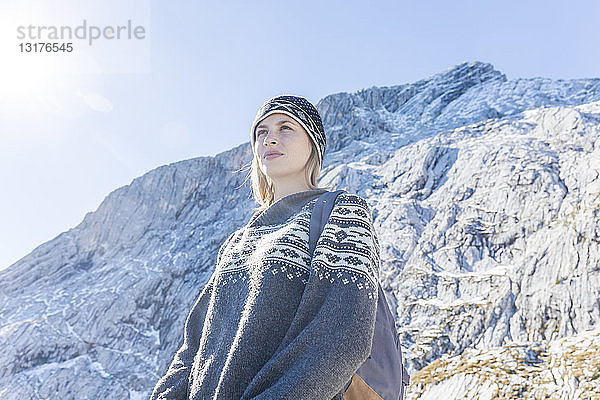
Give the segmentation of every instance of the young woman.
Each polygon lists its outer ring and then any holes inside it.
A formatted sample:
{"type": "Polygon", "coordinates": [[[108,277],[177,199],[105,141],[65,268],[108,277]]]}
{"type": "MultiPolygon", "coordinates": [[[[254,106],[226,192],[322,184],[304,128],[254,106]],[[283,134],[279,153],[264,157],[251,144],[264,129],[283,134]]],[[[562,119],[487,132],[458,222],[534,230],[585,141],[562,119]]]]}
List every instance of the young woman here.
{"type": "Polygon", "coordinates": [[[284,95],[268,99],[258,111],[251,129],[251,142],[254,155],[251,173],[253,194],[260,206],[251,217],[247,225],[233,232],[220,247],[214,272],[189,313],[184,328],[184,340],[164,376],[157,382],[150,399],[184,399],[339,400],[374,394],[355,373],[370,354],[376,316],[380,257],[379,242],[372,223],[372,213],[365,199],[353,193],[343,193],[338,196],[311,259],[308,240],[311,211],[319,195],[328,190],[316,185],[322,163],[326,141],[321,117],[313,105],[303,97],[284,95]]]}

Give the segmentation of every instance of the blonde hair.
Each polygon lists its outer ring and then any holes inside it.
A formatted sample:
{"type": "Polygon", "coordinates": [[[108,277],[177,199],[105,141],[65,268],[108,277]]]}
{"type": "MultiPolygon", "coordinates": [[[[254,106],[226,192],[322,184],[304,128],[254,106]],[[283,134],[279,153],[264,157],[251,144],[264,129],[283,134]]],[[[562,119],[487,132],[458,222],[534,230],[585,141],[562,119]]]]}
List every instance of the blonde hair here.
{"type": "MultiPolygon", "coordinates": [[[[250,167],[250,172],[242,184],[246,182],[249,177],[251,179],[253,199],[260,205],[253,210],[255,211],[265,209],[273,204],[274,196],[273,181],[261,171],[257,154],[252,150],[254,155],[250,167]]],[[[311,146],[311,153],[304,168],[305,174],[305,180],[310,190],[319,189],[331,190],[332,186],[326,187],[320,187],[318,184],[318,179],[322,166],[319,160],[318,149],[312,140],[310,140],[311,146]]]]}

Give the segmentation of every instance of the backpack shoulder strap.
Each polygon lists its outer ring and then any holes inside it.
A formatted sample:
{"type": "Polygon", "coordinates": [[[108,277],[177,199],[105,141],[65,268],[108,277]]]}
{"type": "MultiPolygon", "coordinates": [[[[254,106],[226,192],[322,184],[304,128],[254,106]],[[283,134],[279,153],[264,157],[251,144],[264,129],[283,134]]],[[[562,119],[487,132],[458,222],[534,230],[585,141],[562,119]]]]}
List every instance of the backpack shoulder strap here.
{"type": "Polygon", "coordinates": [[[332,192],[328,191],[320,195],[316,202],[311,214],[309,240],[309,249],[311,260],[318,240],[324,227],[328,220],[335,202],[337,196],[346,191],[342,189],[332,192]]]}
{"type": "MultiPolygon", "coordinates": [[[[410,383],[410,377],[404,365],[398,335],[395,328],[394,320],[380,284],[378,282],[378,299],[373,346],[371,355],[356,373],[370,388],[381,393],[386,393],[386,398],[392,398],[405,399],[405,387],[410,383]],[[400,377],[400,382],[396,381],[397,377],[400,377]]],[[[310,256],[312,260],[316,244],[329,218],[337,196],[346,190],[339,190],[332,192],[326,192],[320,195],[312,211],[310,224],[309,243],[310,256]]],[[[344,387],[344,393],[352,382],[351,378],[344,387]]]]}

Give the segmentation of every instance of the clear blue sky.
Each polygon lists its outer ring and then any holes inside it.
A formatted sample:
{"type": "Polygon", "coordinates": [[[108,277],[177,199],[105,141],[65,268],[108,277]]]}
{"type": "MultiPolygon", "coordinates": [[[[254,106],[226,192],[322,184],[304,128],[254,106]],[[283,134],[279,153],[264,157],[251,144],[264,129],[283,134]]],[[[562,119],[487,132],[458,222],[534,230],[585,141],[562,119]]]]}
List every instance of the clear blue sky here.
{"type": "MultiPolygon", "coordinates": [[[[600,29],[600,1],[419,1],[251,1],[188,1],[182,2],[134,1],[132,10],[121,9],[109,1],[92,0],[77,8],[74,1],[19,1],[19,19],[40,24],[57,24],[61,12],[72,21],[110,17],[112,22],[144,22],[149,60],[145,66],[127,74],[105,73],[74,74],[52,69],[47,55],[25,60],[16,51],[15,2],[0,0],[0,42],[3,53],[0,74],[0,166],[0,269],[10,265],[42,243],[79,223],[87,212],[95,210],[108,193],[159,165],[199,156],[214,155],[249,140],[249,127],[257,108],[270,96],[285,93],[301,94],[315,103],[327,94],[376,86],[387,86],[418,81],[464,61],[488,61],[511,79],[533,77],[560,79],[600,77],[600,29]]],[[[110,56],[120,60],[126,56],[114,53],[110,56]]]]}

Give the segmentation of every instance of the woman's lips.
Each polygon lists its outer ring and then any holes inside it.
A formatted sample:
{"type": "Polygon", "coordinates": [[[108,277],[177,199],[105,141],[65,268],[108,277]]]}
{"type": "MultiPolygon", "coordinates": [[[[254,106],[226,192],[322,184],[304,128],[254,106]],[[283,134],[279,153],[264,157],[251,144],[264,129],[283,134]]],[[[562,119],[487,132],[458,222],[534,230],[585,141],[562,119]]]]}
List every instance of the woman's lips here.
{"type": "Polygon", "coordinates": [[[268,160],[276,158],[282,155],[283,154],[270,154],[266,156],[265,155],[265,160],[268,160]]]}

